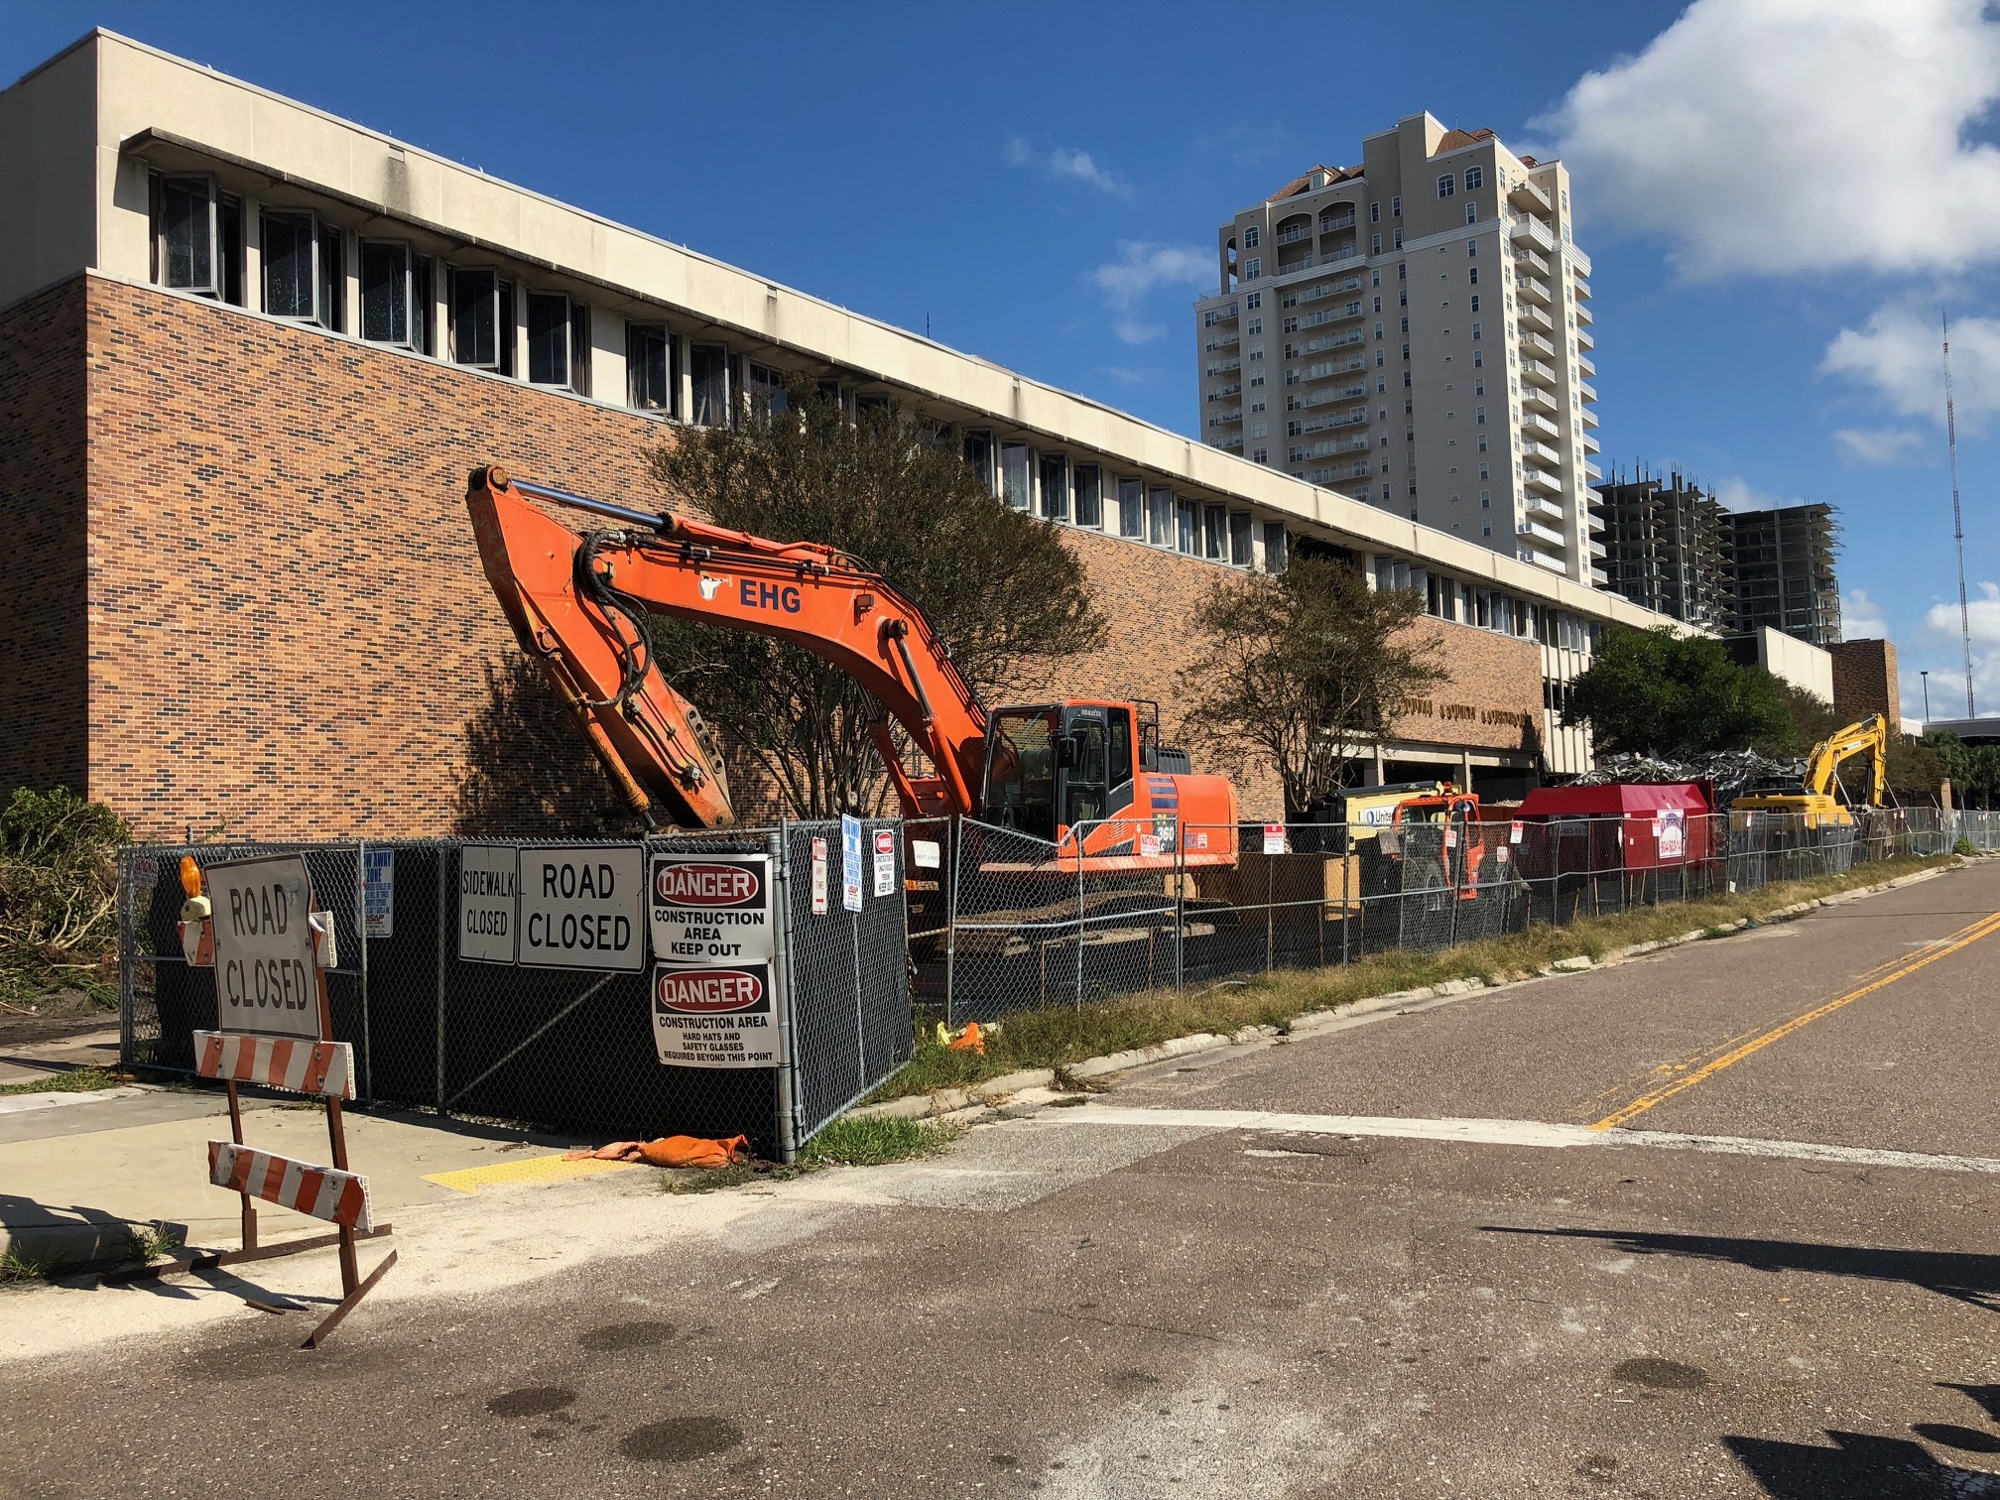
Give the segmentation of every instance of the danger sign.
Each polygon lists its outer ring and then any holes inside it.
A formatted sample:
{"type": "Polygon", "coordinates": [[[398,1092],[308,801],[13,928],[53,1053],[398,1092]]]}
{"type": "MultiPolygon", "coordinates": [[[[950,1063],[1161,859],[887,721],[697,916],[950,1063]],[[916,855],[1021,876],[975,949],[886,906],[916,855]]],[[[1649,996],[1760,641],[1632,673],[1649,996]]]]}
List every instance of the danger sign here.
{"type": "Polygon", "coordinates": [[[782,1050],[769,963],[706,967],[680,967],[662,962],[654,967],[652,1017],[658,1057],[661,1065],[712,1068],[772,1068],[781,1065],[782,1050]]]}
{"type": "Polygon", "coordinates": [[[676,965],[713,964],[769,964],[774,954],[775,932],[770,891],[768,854],[655,854],[651,861],[648,889],[650,932],[655,959],[676,965]]]}

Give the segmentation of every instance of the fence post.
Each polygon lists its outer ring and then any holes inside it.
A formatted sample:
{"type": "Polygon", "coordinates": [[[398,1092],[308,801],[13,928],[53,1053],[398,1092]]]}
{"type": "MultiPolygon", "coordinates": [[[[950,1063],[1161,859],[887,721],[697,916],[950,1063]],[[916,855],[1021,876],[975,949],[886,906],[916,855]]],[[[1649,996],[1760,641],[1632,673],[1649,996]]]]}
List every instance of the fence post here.
{"type": "Polygon", "coordinates": [[[954,813],[947,822],[947,834],[950,841],[950,887],[947,897],[945,1020],[947,1028],[955,1027],[955,959],[959,892],[962,879],[963,815],[954,813]]]}
{"type": "Polygon", "coordinates": [[[372,1085],[372,1066],[373,1060],[369,984],[365,839],[355,844],[354,914],[359,954],[359,981],[363,1046],[363,1080],[366,1097],[372,1104],[375,1097],[372,1085]]]}
{"type": "Polygon", "coordinates": [[[1184,949],[1186,938],[1185,905],[1185,826],[1181,813],[1176,809],[1174,828],[1175,933],[1174,938],[1175,987],[1178,992],[1185,987],[1184,966],[1184,949]]]}
{"type": "Polygon", "coordinates": [[[772,910],[779,925],[773,949],[773,978],[778,998],[776,1008],[781,1064],[777,1070],[775,1131],[781,1163],[792,1164],[797,1154],[796,1071],[797,1067],[795,1009],[792,981],[792,929],[788,861],[789,843],[782,819],[778,830],[767,835],[772,910]]]}
{"type": "Polygon", "coordinates": [[[458,925],[455,915],[447,922],[447,914],[452,911],[451,886],[447,866],[457,846],[441,843],[437,846],[437,877],[434,1052],[435,1094],[437,1107],[442,1109],[445,1102],[446,1070],[445,1066],[447,929],[455,936],[458,925]]]}
{"type": "Polygon", "coordinates": [[[133,879],[134,850],[128,846],[117,851],[117,932],[119,961],[120,1061],[130,1067],[132,1061],[137,958],[133,917],[135,906],[133,879]]]}
{"type": "Polygon", "coordinates": [[[1080,1011],[1083,986],[1083,943],[1085,928],[1085,912],[1086,890],[1084,856],[1087,830],[1081,831],[1073,827],[1077,864],[1077,899],[1078,921],[1075,940],[1075,985],[1072,1008],[1080,1011]]]}

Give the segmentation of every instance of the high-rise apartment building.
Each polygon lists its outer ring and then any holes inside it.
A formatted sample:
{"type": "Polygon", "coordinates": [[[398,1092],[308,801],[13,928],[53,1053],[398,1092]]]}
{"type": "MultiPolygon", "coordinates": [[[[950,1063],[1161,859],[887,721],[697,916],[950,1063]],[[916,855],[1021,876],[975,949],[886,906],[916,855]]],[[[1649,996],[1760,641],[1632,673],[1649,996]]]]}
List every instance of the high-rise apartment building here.
{"type": "Polygon", "coordinates": [[[1637,604],[1686,623],[1718,631],[1727,623],[1733,601],[1726,514],[1719,502],[1676,470],[1663,479],[1642,471],[1629,479],[1619,476],[1597,488],[1609,586],[1637,604]]]}
{"type": "Polygon", "coordinates": [[[1824,503],[1806,503],[1763,510],[1726,512],[1731,576],[1731,612],[1726,627],[1731,634],[1747,634],[1765,626],[1816,646],[1828,647],[1842,640],[1839,591],[1835,560],[1839,532],[1832,505],[1824,503]]]}
{"type": "Polygon", "coordinates": [[[1196,301],[1201,431],[1205,442],[1583,583],[1606,584],[1589,486],[1597,477],[1588,257],[1572,243],[1569,179],[1563,165],[1515,155],[1489,130],[1449,130],[1426,112],[1364,140],[1358,167],[1316,167],[1218,228],[1220,287],[1196,301]]]}

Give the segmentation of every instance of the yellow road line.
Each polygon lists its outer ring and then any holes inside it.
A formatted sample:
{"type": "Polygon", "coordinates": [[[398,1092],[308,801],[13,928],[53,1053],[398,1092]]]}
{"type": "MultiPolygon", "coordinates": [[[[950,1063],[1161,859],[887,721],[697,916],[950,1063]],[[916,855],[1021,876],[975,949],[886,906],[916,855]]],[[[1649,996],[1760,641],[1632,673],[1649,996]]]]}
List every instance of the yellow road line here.
{"type": "Polygon", "coordinates": [[[1938,947],[1876,979],[1760,1035],[1673,1082],[1637,1098],[1614,1113],[1587,1127],[1595,1132],[1611,1130],[1745,1058],[1813,1022],[1970,945],[2000,929],[2000,912],[1996,912],[1960,930],[1938,947]]]}
{"type": "Polygon", "coordinates": [[[629,1162],[587,1159],[566,1162],[561,1154],[553,1154],[427,1175],[424,1180],[457,1191],[473,1195],[483,1188],[543,1184],[574,1179],[629,1168],[629,1162]]]}

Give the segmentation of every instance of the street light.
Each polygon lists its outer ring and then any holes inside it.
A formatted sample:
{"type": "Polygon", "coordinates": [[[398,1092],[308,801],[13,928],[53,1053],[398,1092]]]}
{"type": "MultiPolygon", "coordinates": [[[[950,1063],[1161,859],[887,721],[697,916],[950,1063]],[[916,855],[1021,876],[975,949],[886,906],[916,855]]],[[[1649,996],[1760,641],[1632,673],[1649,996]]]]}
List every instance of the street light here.
{"type": "Polygon", "coordinates": [[[1928,723],[1928,670],[1920,670],[1920,676],[1922,680],[1924,709],[1924,719],[1927,726],[1928,723]]]}

